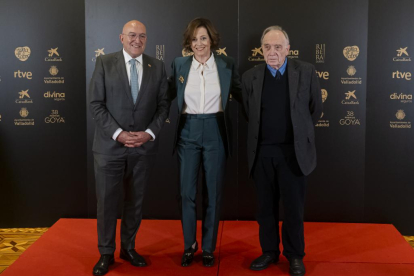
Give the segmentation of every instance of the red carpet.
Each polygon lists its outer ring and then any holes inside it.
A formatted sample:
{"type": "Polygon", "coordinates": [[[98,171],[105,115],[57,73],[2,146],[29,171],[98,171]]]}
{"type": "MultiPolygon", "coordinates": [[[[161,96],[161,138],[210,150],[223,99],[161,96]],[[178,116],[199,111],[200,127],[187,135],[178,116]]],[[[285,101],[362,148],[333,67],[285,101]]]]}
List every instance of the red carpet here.
{"type": "MultiPolygon", "coordinates": [[[[399,233],[392,225],[363,224],[315,223],[305,223],[306,255],[304,259],[308,275],[323,276],[356,276],[360,275],[377,276],[414,276],[414,251],[399,233]]],[[[220,224],[216,257],[221,257],[212,268],[202,267],[201,250],[196,254],[195,263],[187,268],[181,268],[180,263],[183,246],[182,232],[180,221],[164,221],[144,220],[137,236],[136,250],[148,260],[149,266],[144,268],[134,267],[119,258],[119,249],[116,253],[116,262],[107,275],[237,275],[289,275],[287,260],[282,257],[279,263],[259,272],[249,270],[250,262],[261,253],[258,238],[258,226],[256,222],[226,221],[220,224]]],[[[97,247],[96,220],[74,219],[61,219],[54,225],[14,263],[2,273],[2,276],[43,275],[92,275],[92,269],[99,257],[97,247]]],[[[199,222],[198,240],[200,243],[200,231],[201,225],[199,222]]]]}

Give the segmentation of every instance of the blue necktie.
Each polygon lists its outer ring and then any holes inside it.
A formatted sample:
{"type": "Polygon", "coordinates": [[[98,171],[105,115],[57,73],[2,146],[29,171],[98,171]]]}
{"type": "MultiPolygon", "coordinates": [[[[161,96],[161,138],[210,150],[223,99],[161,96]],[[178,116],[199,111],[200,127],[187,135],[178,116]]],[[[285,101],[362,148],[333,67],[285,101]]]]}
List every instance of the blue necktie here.
{"type": "Polygon", "coordinates": [[[134,103],[135,105],[138,96],[139,86],[138,80],[138,76],[135,59],[132,59],[129,61],[131,65],[130,74],[130,80],[131,92],[134,103]]]}

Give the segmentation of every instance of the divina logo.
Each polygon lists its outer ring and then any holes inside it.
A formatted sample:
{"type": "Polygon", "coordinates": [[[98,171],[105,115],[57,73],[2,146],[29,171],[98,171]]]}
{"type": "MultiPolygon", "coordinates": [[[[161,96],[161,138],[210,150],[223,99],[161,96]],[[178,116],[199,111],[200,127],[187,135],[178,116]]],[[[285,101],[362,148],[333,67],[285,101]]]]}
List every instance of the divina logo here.
{"type": "Polygon", "coordinates": [[[411,72],[401,72],[397,70],[396,72],[392,72],[392,76],[393,80],[395,78],[400,79],[411,80],[412,75],[411,72]]]}
{"type": "Polygon", "coordinates": [[[398,94],[396,93],[394,93],[390,95],[390,99],[393,100],[398,100],[402,103],[412,103],[412,94],[406,94],[402,93],[398,94]]]}
{"type": "Polygon", "coordinates": [[[44,98],[52,98],[56,101],[64,101],[65,99],[65,93],[63,93],[52,91],[54,92],[46,91],[48,92],[44,93],[44,98]]]}

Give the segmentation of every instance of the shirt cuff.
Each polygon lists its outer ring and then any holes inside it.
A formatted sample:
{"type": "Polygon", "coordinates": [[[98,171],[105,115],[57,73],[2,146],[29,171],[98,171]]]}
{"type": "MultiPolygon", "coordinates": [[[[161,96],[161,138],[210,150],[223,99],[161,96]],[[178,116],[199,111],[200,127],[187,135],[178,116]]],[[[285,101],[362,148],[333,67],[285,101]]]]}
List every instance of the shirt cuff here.
{"type": "Polygon", "coordinates": [[[155,140],[155,136],[153,132],[149,129],[148,129],[146,130],[145,131],[145,132],[151,135],[152,139],[149,141],[154,141],[155,140]]]}
{"type": "Polygon", "coordinates": [[[116,141],[118,136],[119,136],[119,135],[123,130],[120,128],[118,128],[115,132],[112,137],[112,139],[116,141]]]}

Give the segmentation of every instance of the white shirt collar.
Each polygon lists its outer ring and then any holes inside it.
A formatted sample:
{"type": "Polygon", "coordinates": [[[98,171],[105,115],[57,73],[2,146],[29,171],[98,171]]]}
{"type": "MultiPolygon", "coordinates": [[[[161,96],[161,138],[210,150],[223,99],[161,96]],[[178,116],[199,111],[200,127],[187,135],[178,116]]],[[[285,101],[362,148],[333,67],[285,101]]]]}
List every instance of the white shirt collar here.
{"type": "MultiPolygon", "coordinates": [[[[205,62],[206,66],[208,69],[212,69],[215,63],[215,60],[214,55],[212,52],[210,58],[205,62]]],[[[195,70],[197,70],[202,64],[196,60],[194,56],[193,57],[192,65],[195,70]]]]}
{"type": "MultiPolygon", "coordinates": [[[[125,50],[124,48],[123,51],[123,52],[125,63],[129,63],[130,60],[133,59],[125,50]]],[[[141,64],[143,64],[142,58],[142,54],[136,58],[135,59],[141,64]]]]}

